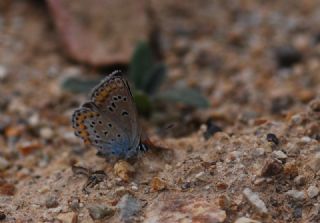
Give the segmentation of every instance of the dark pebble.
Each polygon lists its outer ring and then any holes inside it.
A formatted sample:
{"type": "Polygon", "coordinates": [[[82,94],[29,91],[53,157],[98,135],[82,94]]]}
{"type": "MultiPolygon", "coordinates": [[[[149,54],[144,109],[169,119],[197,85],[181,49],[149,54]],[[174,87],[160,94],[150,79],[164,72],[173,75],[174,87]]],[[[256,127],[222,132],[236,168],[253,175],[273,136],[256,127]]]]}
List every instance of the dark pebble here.
{"type": "Polygon", "coordinates": [[[272,159],[268,160],[267,160],[261,172],[261,176],[266,177],[274,176],[280,174],[283,170],[283,166],[279,161],[272,159]]]}
{"type": "Polygon", "coordinates": [[[279,140],[276,135],[272,133],[268,133],[266,137],[266,138],[268,142],[272,142],[276,145],[280,144],[279,143],[279,140]]]}
{"type": "Polygon", "coordinates": [[[290,108],[294,103],[294,101],[292,97],[290,96],[283,96],[281,97],[277,97],[273,99],[272,98],[271,105],[271,113],[276,114],[281,114],[281,112],[290,108]]]}
{"type": "Polygon", "coordinates": [[[215,124],[212,120],[208,120],[206,124],[207,125],[207,129],[203,134],[204,138],[207,140],[211,137],[216,133],[218,132],[222,132],[222,128],[221,128],[215,124]]]}
{"type": "Polygon", "coordinates": [[[0,221],[3,220],[7,219],[6,218],[6,217],[5,213],[0,211],[0,221]]]}
{"type": "Polygon", "coordinates": [[[46,207],[49,208],[54,208],[58,206],[59,204],[56,198],[54,197],[50,197],[52,196],[48,197],[45,203],[46,207]]]}
{"type": "Polygon", "coordinates": [[[280,68],[288,68],[292,66],[297,63],[298,63],[302,60],[302,56],[300,52],[293,47],[288,45],[286,46],[282,46],[276,49],[275,54],[276,59],[277,63],[280,68]]]}

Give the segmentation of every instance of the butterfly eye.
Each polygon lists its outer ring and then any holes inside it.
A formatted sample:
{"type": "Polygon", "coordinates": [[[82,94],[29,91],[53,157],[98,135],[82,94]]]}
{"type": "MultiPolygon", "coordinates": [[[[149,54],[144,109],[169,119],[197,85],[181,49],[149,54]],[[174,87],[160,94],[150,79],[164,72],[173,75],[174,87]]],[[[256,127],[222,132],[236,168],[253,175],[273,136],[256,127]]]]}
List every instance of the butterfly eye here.
{"type": "Polygon", "coordinates": [[[110,123],[107,125],[111,128],[112,128],[112,124],[110,123]]]}
{"type": "Polygon", "coordinates": [[[120,138],[121,137],[119,133],[118,135],[116,136],[120,138]]]}
{"type": "Polygon", "coordinates": [[[99,124],[102,125],[102,121],[98,121],[99,124]]]}
{"type": "Polygon", "coordinates": [[[108,107],[109,111],[113,112],[114,111],[112,107],[110,106],[108,107]]]}
{"type": "Polygon", "coordinates": [[[123,101],[126,101],[128,99],[125,97],[124,96],[123,101]]]}
{"type": "Polygon", "coordinates": [[[123,98],[119,95],[118,98],[119,99],[123,98]]]}
{"type": "Polygon", "coordinates": [[[114,102],[112,102],[111,106],[114,108],[116,108],[116,106],[114,102]]]}

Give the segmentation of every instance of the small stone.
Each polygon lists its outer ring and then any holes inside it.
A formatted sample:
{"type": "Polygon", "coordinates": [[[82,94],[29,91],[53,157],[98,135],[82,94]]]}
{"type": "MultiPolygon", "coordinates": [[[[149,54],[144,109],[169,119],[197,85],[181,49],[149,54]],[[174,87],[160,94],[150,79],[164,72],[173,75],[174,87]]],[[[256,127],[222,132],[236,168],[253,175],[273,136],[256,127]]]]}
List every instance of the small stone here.
{"type": "Polygon", "coordinates": [[[316,100],[311,101],[309,105],[309,106],[313,112],[320,112],[320,100],[318,99],[314,99],[316,100]]]}
{"type": "Polygon", "coordinates": [[[254,220],[249,218],[243,217],[241,217],[237,219],[234,223],[262,223],[260,221],[254,220]]]}
{"type": "Polygon", "coordinates": [[[207,140],[211,137],[216,133],[218,132],[222,132],[222,128],[217,125],[212,121],[214,120],[209,119],[206,124],[206,128],[207,127],[205,132],[203,133],[203,137],[207,140]]]}
{"type": "Polygon", "coordinates": [[[298,166],[295,161],[293,161],[285,163],[283,170],[284,174],[285,174],[293,178],[294,177],[295,177],[299,174],[299,170],[298,166]]]}
{"type": "Polygon", "coordinates": [[[57,216],[57,219],[61,221],[63,223],[77,223],[78,221],[78,215],[76,213],[72,212],[68,212],[66,213],[62,213],[57,216]]]}
{"type": "Polygon", "coordinates": [[[298,201],[301,201],[305,199],[305,195],[303,191],[293,190],[295,189],[291,190],[290,190],[286,192],[286,196],[287,195],[292,198],[298,201]]]}
{"type": "Polygon", "coordinates": [[[267,208],[265,204],[260,198],[258,194],[253,192],[250,188],[245,188],[243,191],[243,193],[246,198],[252,206],[256,208],[256,209],[259,213],[266,214],[268,212],[267,208]]]}
{"type": "Polygon", "coordinates": [[[8,168],[10,164],[8,160],[7,160],[3,157],[0,156],[0,171],[2,171],[8,168]]]}
{"type": "Polygon", "coordinates": [[[217,202],[219,205],[219,207],[225,210],[229,209],[230,205],[231,205],[231,201],[229,197],[225,195],[221,195],[220,197],[219,195],[217,202]]]}
{"type": "Polygon", "coordinates": [[[310,198],[312,198],[316,197],[319,193],[319,189],[315,186],[311,185],[307,190],[307,193],[310,198]]]}
{"type": "Polygon", "coordinates": [[[43,194],[49,191],[50,191],[50,190],[49,186],[46,185],[44,186],[39,189],[38,190],[39,193],[43,194]]]}
{"type": "Polygon", "coordinates": [[[79,198],[73,198],[70,203],[70,208],[73,210],[79,210],[80,208],[80,202],[79,198]]]}
{"type": "Polygon", "coordinates": [[[115,164],[114,169],[115,174],[123,180],[127,182],[128,181],[130,177],[135,171],[134,167],[127,162],[123,160],[120,160],[115,164]]]}
{"type": "Polygon", "coordinates": [[[89,214],[90,216],[93,220],[97,220],[101,219],[108,218],[114,215],[115,211],[114,209],[106,205],[99,204],[95,204],[88,207],[89,214]]]}
{"type": "Polygon", "coordinates": [[[263,156],[265,153],[265,149],[261,147],[254,149],[253,154],[255,157],[263,156]]]}
{"type": "Polygon", "coordinates": [[[14,185],[9,183],[1,183],[0,181],[0,195],[2,195],[13,196],[15,193],[16,189],[14,185]]]}
{"type": "Polygon", "coordinates": [[[40,136],[43,138],[49,140],[47,139],[52,139],[52,138],[54,134],[52,129],[48,127],[43,127],[45,128],[41,128],[40,131],[40,136]]]}
{"type": "Polygon", "coordinates": [[[307,136],[303,136],[305,137],[302,137],[300,141],[303,143],[309,143],[313,140],[309,137],[307,136]]]}
{"type": "Polygon", "coordinates": [[[283,171],[283,166],[280,161],[279,161],[275,159],[270,159],[268,160],[267,160],[264,166],[261,171],[261,176],[268,177],[273,176],[279,174],[283,171]]]}
{"type": "Polygon", "coordinates": [[[6,218],[6,216],[4,212],[0,211],[0,221],[3,220],[7,219],[6,218]]]}
{"type": "Polygon", "coordinates": [[[281,160],[286,160],[287,159],[287,155],[283,152],[280,150],[276,150],[278,151],[273,151],[272,154],[274,158],[281,160]]]}
{"type": "Polygon", "coordinates": [[[307,165],[315,172],[318,172],[320,169],[320,152],[319,152],[314,155],[312,157],[310,161],[307,165]]]}
{"type": "Polygon", "coordinates": [[[286,46],[282,46],[276,49],[275,54],[276,59],[279,67],[282,68],[286,68],[290,67],[295,64],[301,61],[302,60],[302,56],[301,53],[292,46],[288,45],[284,45],[286,46]]]}
{"type": "Polygon", "coordinates": [[[138,185],[137,184],[133,182],[132,184],[131,182],[131,189],[134,191],[138,191],[138,185]]]}
{"type": "Polygon", "coordinates": [[[271,105],[270,112],[274,114],[279,114],[283,113],[283,111],[287,110],[293,105],[294,101],[293,97],[289,95],[284,95],[276,97],[271,100],[271,105]]]}
{"type": "Polygon", "coordinates": [[[38,150],[40,150],[42,148],[42,144],[41,146],[40,142],[36,141],[27,141],[22,143],[21,142],[18,146],[17,145],[18,149],[22,155],[26,156],[31,154],[38,150]]]}
{"type": "Polygon", "coordinates": [[[296,114],[296,115],[291,116],[291,123],[295,125],[298,125],[302,123],[302,118],[300,114],[296,114]]]}
{"type": "Polygon", "coordinates": [[[299,175],[295,177],[294,180],[295,185],[300,186],[302,186],[306,184],[306,177],[302,175],[299,175]]]}
{"type": "Polygon", "coordinates": [[[266,138],[268,142],[271,142],[275,144],[276,145],[280,144],[279,143],[279,140],[275,134],[271,133],[267,134],[266,138]]]}
{"type": "Polygon", "coordinates": [[[120,211],[120,219],[124,222],[132,222],[134,216],[136,216],[141,209],[141,205],[139,201],[134,197],[131,195],[127,194],[123,196],[119,202],[118,207],[120,211]]]}
{"type": "Polygon", "coordinates": [[[48,208],[54,208],[58,206],[59,204],[56,197],[52,196],[51,196],[47,198],[45,202],[45,206],[48,208]]]}
{"type": "Polygon", "coordinates": [[[8,71],[6,67],[2,65],[0,65],[0,81],[1,81],[5,80],[8,74],[8,71]]]}
{"type": "Polygon", "coordinates": [[[166,189],[167,184],[166,183],[166,182],[158,177],[154,177],[151,182],[151,187],[153,191],[160,191],[166,189]]]}
{"type": "Polygon", "coordinates": [[[39,115],[40,114],[36,113],[34,114],[27,119],[29,120],[27,120],[29,125],[33,127],[35,127],[39,125],[40,121],[39,115]]]}

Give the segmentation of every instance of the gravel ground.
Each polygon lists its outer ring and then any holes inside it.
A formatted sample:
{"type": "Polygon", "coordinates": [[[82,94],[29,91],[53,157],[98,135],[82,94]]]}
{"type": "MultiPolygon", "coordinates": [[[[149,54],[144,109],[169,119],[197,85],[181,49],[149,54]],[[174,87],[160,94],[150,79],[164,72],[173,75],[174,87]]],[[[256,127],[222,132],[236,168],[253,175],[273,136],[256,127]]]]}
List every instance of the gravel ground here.
{"type": "MultiPolygon", "coordinates": [[[[86,100],[87,95],[70,93],[60,86],[67,77],[102,77],[105,68],[97,67],[97,63],[73,55],[65,51],[53,19],[46,6],[36,1],[5,1],[0,4],[0,71],[0,222],[145,222],[149,223],[194,222],[198,223],[225,222],[247,223],[252,222],[320,222],[320,198],[319,194],[320,156],[320,7],[319,1],[269,1],[263,3],[259,1],[156,1],[152,3],[161,32],[161,46],[168,71],[168,78],[163,88],[185,86],[200,90],[208,99],[211,106],[206,109],[193,109],[172,103],[150,118],[140,120],[153,143],[168,148],[161,150],[152,150],[131,161],[103,159],[95,155],[95,149],[83,145],[80,139],[75,137],[70,121],[73,110],[86,100]],[[175,122],[175,126],[162,132],[163,126],[175,122]]],[[[129,57],[131,50],[124,50],[124,59],[129,57]]],[[[125,1],[121,1],[124,8],[121,15],[125,15],[125,1]]],[[[126,23],[121,21],[121,28],[126,29],[126,23]]],[[[113,61],[112,55],[108,55],[108,62],[113,61]]]]}

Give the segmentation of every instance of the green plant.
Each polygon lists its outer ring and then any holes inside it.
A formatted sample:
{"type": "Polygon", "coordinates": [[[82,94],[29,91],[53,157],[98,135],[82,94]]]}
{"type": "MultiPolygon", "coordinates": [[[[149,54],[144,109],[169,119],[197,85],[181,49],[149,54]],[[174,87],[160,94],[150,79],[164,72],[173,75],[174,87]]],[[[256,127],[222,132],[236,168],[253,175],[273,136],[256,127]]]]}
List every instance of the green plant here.
{"type": "Polygon", "coordinates": [[[144,42],[140,42],[137,46],[134,52],[131,62],[129,66],[129,78],[131,82],[134,86],[133,95],[138,108],[139,112],[145,115],[149,115],[152,110],[152,100],[159,100],[169,101],[181,103],[192,106],[205,108],[209,105],[208,101],[201,94],[196,91],[192,89],[186,88],[177,88],[159,92],[159,89],[166,77],[166,66],[162,63],[156,61],[149,45],[144,42]]]}

